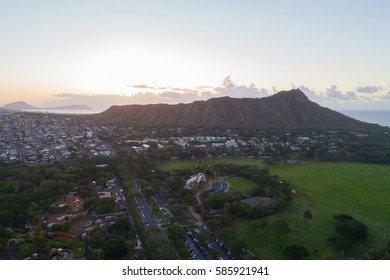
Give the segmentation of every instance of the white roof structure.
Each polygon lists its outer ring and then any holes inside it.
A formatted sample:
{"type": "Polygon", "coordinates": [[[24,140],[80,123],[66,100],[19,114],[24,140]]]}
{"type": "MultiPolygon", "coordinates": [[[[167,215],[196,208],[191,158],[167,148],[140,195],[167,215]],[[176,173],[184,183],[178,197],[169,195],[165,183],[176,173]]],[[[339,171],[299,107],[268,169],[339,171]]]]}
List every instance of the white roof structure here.
{"type": "Polygon", "coordinates": [[[186,189],[192,189],[192,185],[191,184],[195,182],[198,184],[202,182],[206,182],[207,180],[206,181],[206,176],[202,173],[198,173],[198,174],[192,177],[188,180],[187,181],[184,187],[186,189]]]}

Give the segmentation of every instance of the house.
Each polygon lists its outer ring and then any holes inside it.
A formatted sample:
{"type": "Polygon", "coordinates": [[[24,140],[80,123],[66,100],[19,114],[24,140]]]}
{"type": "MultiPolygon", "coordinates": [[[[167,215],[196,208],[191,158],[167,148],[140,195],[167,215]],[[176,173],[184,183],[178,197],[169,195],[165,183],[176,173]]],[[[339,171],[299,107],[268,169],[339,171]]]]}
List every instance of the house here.
{"type": "Polygon", "coordinates": [[[101,199],[112,198],[112,196],[110,192],[98,192],[98,196],[100,200],[101,199]]]}

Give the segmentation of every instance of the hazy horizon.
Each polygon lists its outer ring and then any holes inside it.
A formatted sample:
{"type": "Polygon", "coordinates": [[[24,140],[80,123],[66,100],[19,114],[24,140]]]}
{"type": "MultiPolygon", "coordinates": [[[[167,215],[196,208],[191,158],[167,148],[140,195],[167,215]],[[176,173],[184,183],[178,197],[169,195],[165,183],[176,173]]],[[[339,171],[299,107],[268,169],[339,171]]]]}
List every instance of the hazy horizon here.
{"type": "Polygon", "coordinates": [[[177,104],[223,96],[240,97],[262,97],[293,88],[299,88],[313,101],[335,110],[390,110],[390,83],[387,76],[390,72],[389,41],[386,27],[390,25],[390,20],[387,14],[390,4],[383,1],[327,1],[323,3],[308,1],[152,1],[96,0],[56,2],[47,0],[29,1],[5,1],[0,4],[0,24],[2,31],[0,42],[0,106],[21,100],[40,107],[47,107],[79,104],[91,106],[95,110],[102,110],[112,105],[161,103],[177,104]]]}
{"type": "MultiPolygon", "coordinates": [[[[335,110],[345,115],[364,122],[372,123],[390,127],[390,110],[370,110],[366,109],[354,110],[346,110],[340,109],[342,110],[335,110]]],[[[92,108],[88,110],[83,110],[77,109],[79,110],[65,109],[57,109],[54,107],[49,107],[36,109],[24,110],[30,112],[41,112],[59,114],[78,114],[76,115],[85,114],[93,114],[100,113],[108,109],[112,105],[102,108],[92,108]]],[[[120,105],[126,105],[125,103],[120,105]]],[[[33,105],[32,103],[28,105],[33,105]]],[[[72,105],[77,105],[76,103],[72,105]]]]}

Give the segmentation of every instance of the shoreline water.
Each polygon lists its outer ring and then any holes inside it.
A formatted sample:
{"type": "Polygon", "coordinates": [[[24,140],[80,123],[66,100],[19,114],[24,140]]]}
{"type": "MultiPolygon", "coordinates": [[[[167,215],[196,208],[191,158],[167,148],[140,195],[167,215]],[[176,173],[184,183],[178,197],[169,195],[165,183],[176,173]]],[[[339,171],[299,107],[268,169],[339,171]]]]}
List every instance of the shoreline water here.
{"type": "Polygon", "coordinates": [[[380,124],[378,125],[390,127],[390,111],[375,111],[369,110],[371,111],[355,110],[341,110],[340,113],[358,120],[370,123],[380,124]]]}
{"type": "Polygon", "coordinates": [[[88,110],[69,110],[43,109],[35,109],[33,110],[23,110],[23,112],[40,113],[60,114],[68,114],[73,115],[71,114],[82,115],[87,115],[100,113],[105,110],[92,110],[94,109],[88,110]]]}

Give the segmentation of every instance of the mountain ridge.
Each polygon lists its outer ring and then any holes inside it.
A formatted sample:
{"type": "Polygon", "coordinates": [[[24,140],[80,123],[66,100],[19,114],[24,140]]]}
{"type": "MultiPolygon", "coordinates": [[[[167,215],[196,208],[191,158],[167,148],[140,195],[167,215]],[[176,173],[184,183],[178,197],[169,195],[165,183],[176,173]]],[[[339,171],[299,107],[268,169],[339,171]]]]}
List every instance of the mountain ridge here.
{"type": "Polygon", "coordinates": [[[327,108],[321,106],[314,102],[310,101],[306,95],[298,89],[283,91],[268,97],[258,98],[238,98],[224,97],[212,98],[206,101],[197,101],[187,104],[182,103],[174,105],[164,104],[134,105],[112,106],[104,112],[95,115],[96,119],[104,123],[138,125],[163,126],[188,126],[268,129],[298,129],[303,128],[326,129],[340,129],[371,130],[380,129],[379,125],[362,122],[327,108]]]}
{"type": "Polygon", "coordinates": [[[33,106],[29,104],[24,101],[18,101],[10,103],[9,103],[1,107],[2,109],[11,110],[17,110],[15,111],[24,110],[30,110],[41,109],[41,108],[33,106]]]}

